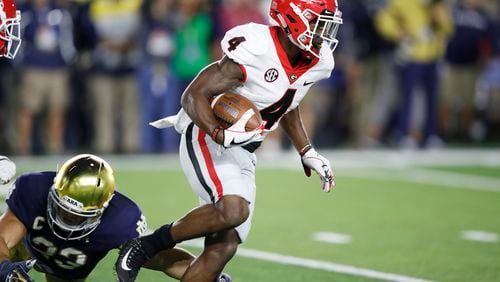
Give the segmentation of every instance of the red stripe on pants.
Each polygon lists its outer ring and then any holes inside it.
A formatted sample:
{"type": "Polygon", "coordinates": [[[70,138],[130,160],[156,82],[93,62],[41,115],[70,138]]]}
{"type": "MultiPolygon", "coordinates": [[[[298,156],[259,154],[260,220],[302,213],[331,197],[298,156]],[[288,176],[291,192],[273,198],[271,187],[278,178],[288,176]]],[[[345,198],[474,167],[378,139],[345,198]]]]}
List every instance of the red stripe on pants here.
{"type": "Polygon", "coordinates": [[[209,151],[207,145],[205,138],[206,134],[203,130],[199,129],[198,140],[204,159],[207,168],[209,173],[209,175],[216,188],[218,199],[220,199],[223,195],[223,189],[222,184],[219,178],[215,169],[214,164],[209,151]]]}

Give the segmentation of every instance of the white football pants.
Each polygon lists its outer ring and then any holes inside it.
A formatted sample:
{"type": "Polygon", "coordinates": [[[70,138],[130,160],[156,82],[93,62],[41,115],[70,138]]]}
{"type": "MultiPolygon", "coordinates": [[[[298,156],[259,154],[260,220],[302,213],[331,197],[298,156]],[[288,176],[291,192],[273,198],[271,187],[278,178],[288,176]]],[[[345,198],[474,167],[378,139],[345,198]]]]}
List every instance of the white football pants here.
{"type": "Polygon", "coordinates": [[[246,239],[251,227],[251,221],[253,214],[256,195],[255,174],[256,157],[254,153],[251,153],[240,147],[225,148],[212,140],[210,135],[201,130],[195,125],[192,122],[182,136],[180,146],[180,159],[181,165],[193,191],[199,196],[200,201],[200,205],[211,204],[215,204],[225,195],[238,195],[246,199],[249,203],[250,214],[248,219],[236,229],[242,242],[246,239]]]}

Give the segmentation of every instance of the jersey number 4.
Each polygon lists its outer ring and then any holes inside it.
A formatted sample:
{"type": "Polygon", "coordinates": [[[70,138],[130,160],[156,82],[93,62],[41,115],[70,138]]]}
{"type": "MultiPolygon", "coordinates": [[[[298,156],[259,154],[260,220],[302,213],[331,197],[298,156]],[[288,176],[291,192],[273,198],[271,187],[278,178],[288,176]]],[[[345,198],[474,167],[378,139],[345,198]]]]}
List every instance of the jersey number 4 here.
{"type": "MultiPolygon", "coordinates": [[[[260,111],[262,119],[266,121],[265,129],[271,129],[276,122],[278,122],[285,113],[292,103],[297,89],[288,89],[285,94],[280,100],[266,108],[260,111]]],[[[236,49],[242,42],[246,41],[246,39],[243,35],[238,37],[234,37],[229,40],[228,43],[229,44],[228,51],[232,51],[236,49]]]]}
{"type": "Polygon", "coordinates": [[[230,52],[236,49],[238,45],[247,40],[246,39],[244,36],[238,36],[240,37],[235,37],[229,40],[228,43],[229,44],[228,51],[230,51],[230,52]]]}
{"type": "Polygon", "coordinates": [[[281,99],[276,102],[268,107],[260,111],[262,119],[266,121],[265,129],[271,129],[277,121],[278,122],[285,113],[292,103],[297,89],[288,89],[285,93],[281,98],[281,99]]]}

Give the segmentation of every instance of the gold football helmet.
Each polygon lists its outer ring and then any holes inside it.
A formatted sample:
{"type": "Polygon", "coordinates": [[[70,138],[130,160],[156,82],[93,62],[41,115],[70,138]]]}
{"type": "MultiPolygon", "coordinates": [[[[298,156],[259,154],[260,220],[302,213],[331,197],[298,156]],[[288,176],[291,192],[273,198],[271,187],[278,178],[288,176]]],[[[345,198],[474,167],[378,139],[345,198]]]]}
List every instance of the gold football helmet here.
{"type": "Polygon", "coordinates": [[[90,234],[99,224],[104,211],[114,194],[115,186],[115,181],[112,169],[108,163],[102,159],[96,156],[88,154],[82,154],[74,157],[65,162],[57,173],[48,196],[48,223],[54,234],[58,237],[65,240],[74,240],[82,238],[90,234]]]}

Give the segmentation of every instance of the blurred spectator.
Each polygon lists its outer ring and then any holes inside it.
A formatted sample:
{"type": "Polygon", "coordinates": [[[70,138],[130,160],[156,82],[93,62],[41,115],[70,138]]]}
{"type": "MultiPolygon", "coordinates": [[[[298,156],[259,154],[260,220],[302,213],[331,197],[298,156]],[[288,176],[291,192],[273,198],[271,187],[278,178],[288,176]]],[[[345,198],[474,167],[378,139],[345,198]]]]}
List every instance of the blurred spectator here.
{"type": "MultiPolygon", "coordinates": [[[[171,78],[168,85],[168,112],[163,113],[165,116],[177,113],[180,108],[180,98],[184,90],[201,69],[210,63],[212,59],[211,50],[211,46],[213,38],[213,22],[208,12],[208,8],[206,0],[178,0],[175,18],[174,52],[171,63],[171,78]]],[[[169,130],[163,133],[165,138],[171,143],[168,148],[169,151],[177,151],[180,139],[180,135],[173,130],[169,130]]]]}
{"type": "Polygon", "coordinates": [[[95,149],[101,153],[112,153],[119,152],[130,153],[137,152],[139,148],[139,102],[137,84],[135,73],[140,62],[140,51],[138,43],[138,37],[140,33],[141,13],[142,0],[96,0],[91,2],[89,10],[90,18],[94,25],[97,39],[97,45],[93,53],[93,75],[90,79],[90,89],[93,100],[94,113],[94,135],[95,149]]]}
{"type": "Polygon", "coordinates": [[[222,55],[222,49],[219,47],[220,41],[228,30],[238,25],[249,23],[251,22],[264,24],[267,23],[266,19],[260,7],[256,2],[263,2],[259,0],[223,0],[215,9],[214,14],[215,18],[214,27],[214,36],[215,36],[213,49],[215,58],[220,58],[222,55]]]}
{"type": "MultiPolygon", "coordinates": [[[[494,57],[487,65],[480,77],[474,101],[476,107],[479,112],[480,119],[474,123],[472,130],[475,140],[481,141],[487,137],[500,137],[500,20],[498,18],[496,24],[493,48],[494,57]]],[[[500,9],[500,4],[498,8],[500,9]]]]}
{"type": "Polygon", "coordinates": [[[475,122],[472,128],[473,137],[477,141],[482,141],[488,134],[493,135],[498,138],[500,136],[499,132],[500,126],[500,56],[499,56],[490,62],[481,76],[475,98],[475,104],[478,110],[481,115],[481,119],[475,122]]]}
{"type": "Polygon", "coordinates": [[[313,141],[315,146],[322,147],[331,147],[338,146],[347,141],[349,120],[350,116],[350,107],[347,95],[345,73],[343,67],[336,62],[336,66],[330,78],[326,80],[322,80],[311,88],[310,92],[301,103],[301,116],[303,116],[303,122],[308,134],[313,141]]]}
{"type": "Polygon", "coordinates": [[[73,43],[73,33],[72,18],[66,8],[67,3],[63,1],[39,0],[32,0],[22,13],[23,37],[21,60],[22,79],[20,89],[21,106],[18,115],[18,154],[27,154],[32,152],[32,140],[37,140],[32,137],[34,121],[47,109],[46,115],[47,130],[40,130],[43,134],[42,139],[47,141],[44,151],[57,154],[65,151],[63,139],[65,120],[65,112],[70,98],[68,69],[75,56],[75,49],[73,43]]]}
{"type": "Polygon", "coordinates": [[[15,104],[14,77],[14,69],[12,66],[10,59],[0,58],[0,73],[2,74],[0,77],[0,143],[0,152],[12,152],[14,145],[12,135],[15,123],[15,107],[10,106],[15,104]]]}
{"type": "Polygon", "coordinates": [[[253,22],[262,24],[266,23],[266,19],[263,14],[259,6],[256,2],[261,2],[254,0],[223,0],[222,2],[216,10],[217,20],[216,24],[217,28],[217,36],[224,36],[225,32],[234,27],[238,25],[253,22]]]}
{"type": "Polygon", "coordinates": [[[442,140],[437,136],[438,92],[439,87],[438,68],[438,63],[444,52],[447,40],[453,30],[451,16],[447,5],[441,0],[424,1],[420,0],[408,0],[404,1],[390,0],[387,4],[376,16],[377,27],[383,36],[397,44],[396,54],[398,62],[399,88],[401,99],[399,110],[398,127],[399,143],[401,148],[416,148],[419,140],[426,147],[435,147],[442,146],[442,140]],[[414,93],[421,86],[425,97],[425,103],[426,113],[424,127],[421,137],[416,129],[412,127],[411,122],[414,93]]]}
{"type": "Polygon", "coordinates": [[[166,132],[174,129],[165,129],[165,131],[160,131],[155,128],[151,127],[148,123],[164,116],[176,113],[179,106],[177,102],[178,93],[167,90],[171,80],[170,61],[174,46],[173,38],[174,34],[174,20],[173,0],[149,0],[145,5],[142,32],[143,39],[141,39],[142,46],[143,60],[138,72],[142,111],[141,116],[142,139],[141,148],[143,152],[162,152],[177,151],[178,148],[177,139],[178,134],[166,132]]]}
{"type": "MultiPolygon", "coordinates": [[[[349,98],[349,93],[354,90],[350,82],[348,72],[349,66],[353,65],[355,53],[352,49],[353,27],[352,14],[345,11],[351,11],[347,5],[341,5],[343,23],[339,30],[337,37],[339,43],[335,51],[335,67],[329,79],[320,81],[311,88],[310,94],[306,96],[300,105],[301,114],[303,122],[308,134],[312,139],[315,145],[321,147],[329,147],[338,146],[344,142],[348,141],[351,105],[349,98]]],[[[282,140],[289,142],[288,138],[282,138],[282,140]]]]}
{"type": "Polygon", "coordinates": [[[211,61],[211,52],[210,48],[213,38],[213,22],[206,10],[206,0],[179,0],[178,5],[176,24],[175,43],[174,54],[172,63],[173,71],[179,83],[180,92],[178,94],[180,98],[182,92],[201,69],[211,61]]]}
{"type": "MultiPolygon", "coordinates": [[[[485,0],[483,4],[485,10],[493,17],[498,21],[499,21],[500,15],[500,1],[496,0],[485,0]]],[[[458,0],[454,0],[456,1],[458,0]]]]}
{"type": "Polygon", "coordinates": [[[348,78],[350,86],[350,96],[352,105],[350,122],[352,138],[355,146],[362,148],[373,148],[381,146],[384,132],[392,113],[394,113],[397,100],[395,71],[394,70],[393,45],[381,37],[375,28],[375,15],[385,4],[386,0],[354,0],[345,3],[343,11],[348,22],[343,25],[344,31],[348,23],[352,22],[352,33],[350,37],[346,38],[342,45],[352,52],[354,59],[347,69],[348,78]]]}
{"type": "Polygon", "coordinates": [[[489,17],[483,8],[483,0],[460,0],[453,8],[453,16],[455,28],[454,36],[450,40],[445,57],[448,64],[445,70],[443,80],[443,97],[441,105],[441,121],[443,134],[448,137],[458,133],[460,137],[467,136],[473,137],[472,126],[476,118],[473,99],[479,74],[484,65],[491,56],[493,36],[493,24],[489,17]]]}
{"type": "Polygon", "coordinates": [[[66,115],[65,143],[68,150],[77,150],[81,148],[91,148],[93,139],[92,133],[92,119],[94,110],[92,104],[88,80],[91,64],[91,51],[96,47],[96,39],[95,30],[89,16],[89,12],[90,2],[82,1],[71,1],[70,10],[74,20],[74,41],[78,54],[76,62],[73,66],[70,77],[72,100],[66,115]]]}

